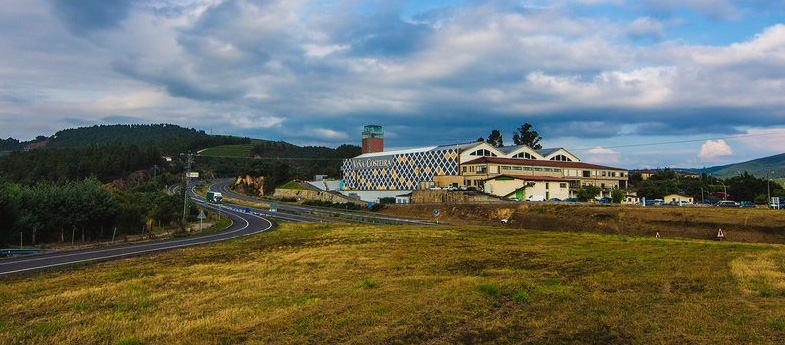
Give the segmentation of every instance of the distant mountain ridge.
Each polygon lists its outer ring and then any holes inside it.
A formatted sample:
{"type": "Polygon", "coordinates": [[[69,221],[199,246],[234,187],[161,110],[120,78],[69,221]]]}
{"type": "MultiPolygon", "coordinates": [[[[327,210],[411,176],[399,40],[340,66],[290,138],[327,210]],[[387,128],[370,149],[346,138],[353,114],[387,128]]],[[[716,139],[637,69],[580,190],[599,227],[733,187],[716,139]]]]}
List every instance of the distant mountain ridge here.
{"type": "Polygon", "coordinates": [[[741,174],[745,171],[759,178],[766,178],[767,175],[772,178],[781,178],[785,177],[785,153],[775,155],[752,160],[744,162],[705,168],[675,169],[673,170],[686,171],[696,173],[705,173],[722,178],[727,178],[741,174]]]}

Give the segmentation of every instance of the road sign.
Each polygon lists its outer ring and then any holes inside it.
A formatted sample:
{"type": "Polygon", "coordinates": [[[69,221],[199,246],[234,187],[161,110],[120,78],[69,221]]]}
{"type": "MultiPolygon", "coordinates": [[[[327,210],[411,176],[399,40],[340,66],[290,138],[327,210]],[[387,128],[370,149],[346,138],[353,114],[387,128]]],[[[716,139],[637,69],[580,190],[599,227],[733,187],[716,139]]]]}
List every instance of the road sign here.
{"type": "Polygon", "coordinates": [[[201,220],[206,219],[206,217],[204,211],[202,210],[197,217],[197,219],[201,220]]]}
{"type": "Polygon", "coordinates": [[[368,202],[367,204],[367,208],[370,210],[371,208],[372,210],[373,204],[372,202],[368,202]]]}
{"type": "Polygon", "coordinates": [[[439,215],[439,211],[438,209],[434,209],[434,210],[433,212],[435,216],[438,216],[439,215]]]}
{"type": "Polygon", "coordinates": [[[186,177],[191,178],[198,178],[199,176],[199,172],[188,172],[188,176],[186,177]]]}

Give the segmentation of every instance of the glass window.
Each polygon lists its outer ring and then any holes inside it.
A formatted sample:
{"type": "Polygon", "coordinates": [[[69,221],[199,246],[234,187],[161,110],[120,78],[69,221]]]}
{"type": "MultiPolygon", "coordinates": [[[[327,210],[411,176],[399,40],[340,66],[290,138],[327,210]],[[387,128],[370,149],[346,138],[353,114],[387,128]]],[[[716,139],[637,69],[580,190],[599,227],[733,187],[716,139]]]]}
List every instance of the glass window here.
{"type": "Polygon", "coordinates": [[[567,188],[567,183],[561,183],[560,182],[559,187],[563,189],[567,188]]]}

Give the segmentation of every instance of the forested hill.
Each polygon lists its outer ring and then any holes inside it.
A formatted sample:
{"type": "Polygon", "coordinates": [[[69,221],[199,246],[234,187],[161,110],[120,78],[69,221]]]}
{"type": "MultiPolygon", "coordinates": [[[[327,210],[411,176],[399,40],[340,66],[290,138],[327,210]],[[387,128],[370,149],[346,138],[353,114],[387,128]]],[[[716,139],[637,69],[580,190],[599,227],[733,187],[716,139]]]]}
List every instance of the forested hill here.
{"type": "Polygon", "coordinates": [[[769,177],[785,177],[785,153],[744,162],[721,166],[712,167],[701,169],[677,169],[699,173],[705,173],[710,174],[716,177],[727,178],[738,175],[746,171],[750,174],[760,178],[765,178],[768,171],[769,177]]]}
{"type": "Polygon", "coordinates": [[[228,136],[209,135],[200,130],[185,128],[176,125],[166,124],[141,124],[121,125],[101,125],[61,130],[51,137],[46,144],[46,148],[69,148],[82,147],[93,144],[99,145],[106,144],[135,145],[141,147],[152,147],[160,149],[162,153],[173,155],[191,150],[196,151],[213,146],[235,144],[249,144],[251,139],[228,136]]]}

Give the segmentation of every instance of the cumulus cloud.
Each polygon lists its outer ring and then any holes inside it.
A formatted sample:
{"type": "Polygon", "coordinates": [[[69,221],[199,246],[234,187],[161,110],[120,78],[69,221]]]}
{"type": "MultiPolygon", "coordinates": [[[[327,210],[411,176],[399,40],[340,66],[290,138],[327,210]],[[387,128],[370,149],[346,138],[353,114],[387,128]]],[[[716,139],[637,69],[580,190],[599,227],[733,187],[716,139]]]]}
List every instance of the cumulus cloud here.
{"type": "Polygon", "coordinates": [[[587,155],[584,155],[583,160],[587,162],[599,164],[614,164],[620,162],[620,153],[608,148],[605,148],[598,146],[587,151],[587,155]]]}
{"type": "Polygon", "coordinates": [[[315,137],[320,139],[335,140],[335,139],[344,140],[348,139],[350,137],[346,133],[330,129],[322,128],[317,128],[319,129],[314,129],[310,131],[315,137]]]}
{"type": "Polygon", "coordinates": [[[663,38],[664,32],[662,23],[658,20],[648,17],[641,17],[636,19],[627,26],[626,31],[627,35],[635,39],[640,39],[645,38],[657,40],[663,38]]]}
{"type": "Polygon", "coordinates": [[[720,139],[718,140],[708,140],[703,143],[701,147],[699,152],[698,157],[706,161],[711,161],[719,157],[733,154],[733,150],[724,140],[720,139]]]}

